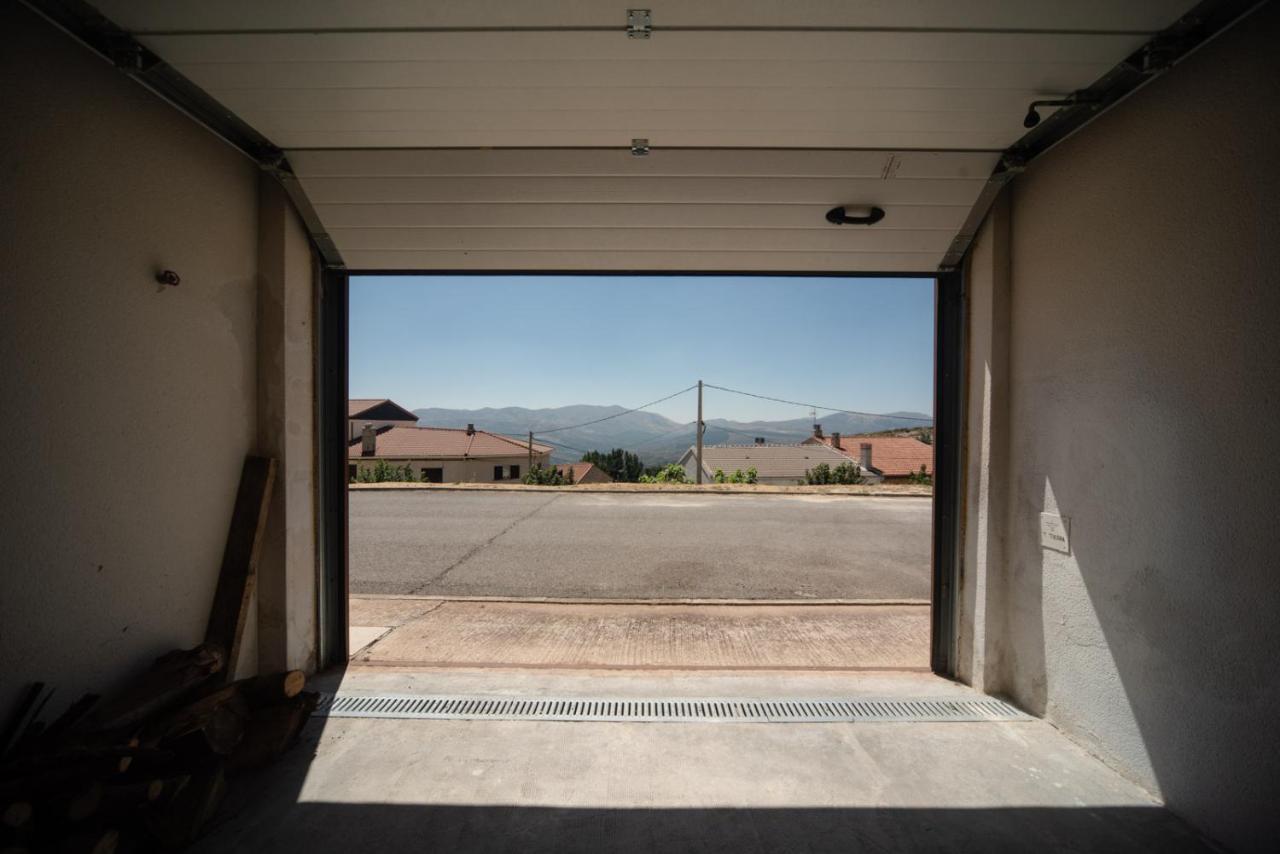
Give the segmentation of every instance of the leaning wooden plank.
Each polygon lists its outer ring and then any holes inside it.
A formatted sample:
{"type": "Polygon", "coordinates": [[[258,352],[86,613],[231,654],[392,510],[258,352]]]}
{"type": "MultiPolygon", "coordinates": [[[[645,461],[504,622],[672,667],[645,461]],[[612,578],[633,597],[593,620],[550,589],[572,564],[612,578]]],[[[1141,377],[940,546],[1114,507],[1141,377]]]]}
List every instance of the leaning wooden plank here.
{"type": "Polygon", "coordinates": [[[29,685],[26,691],[14,705],[11,710],[0,733],[0,760],[8,753],[13,741],[22,730],[30,712],[35,705],[45,686],[43,682],[34,682],[29,685]]]}
{"type": "Polygon", "coordinates": [[[205,637],[206,642],[219,644],[228,654],[228,665],[222,676],[222,681],[229,681],[234,677],[249,604],[256,581],[256,572],[276,471],[276,462],[273,458],[248,457],[245,461],[229,529],[217,586],[205,637]]]}

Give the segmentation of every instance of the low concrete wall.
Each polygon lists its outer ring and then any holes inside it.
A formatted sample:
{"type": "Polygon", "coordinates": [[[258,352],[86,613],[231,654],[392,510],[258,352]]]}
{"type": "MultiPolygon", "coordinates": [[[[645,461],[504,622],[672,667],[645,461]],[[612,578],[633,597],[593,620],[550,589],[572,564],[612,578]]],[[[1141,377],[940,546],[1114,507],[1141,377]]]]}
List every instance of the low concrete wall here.
{"type": "Polygon", "coordinates": [[[431,484],[403,482],[351,483],[348,488],[355,490],[400,489],[420,489],[440,491],[473,491],[590,492],[629,493],[674,492],[720,494],[799,494],[923,497],[932,497],[931,487],[912,485],[873,485],[779,486],[763,484],[698,484],[586,483],[562,486],[542,486],[511,483],[468,484],[462,483],[431,484]]]}

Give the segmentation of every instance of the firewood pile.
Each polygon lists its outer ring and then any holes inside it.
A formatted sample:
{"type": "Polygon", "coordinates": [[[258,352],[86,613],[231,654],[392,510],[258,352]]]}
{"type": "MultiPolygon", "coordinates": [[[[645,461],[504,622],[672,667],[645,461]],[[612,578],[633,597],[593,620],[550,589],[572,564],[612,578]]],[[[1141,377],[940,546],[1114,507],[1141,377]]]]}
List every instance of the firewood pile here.
{"type": "Polygon", "coordinates": [[[20,697],[0,732],[0,854],[51,852],[62,854],[167,851],[194,841],[218,808],[230,778],[272,762],[297,741],[300,731],[315,708],[320,695],[306,691],[302,670],[234,679],[252,593],[276,469],[274,459],[251,456],[245,460],[203,644],[188,650],[174,650],[156,659],[144,673],[104,696],[86,694],[49,721],[44,714],[52,692],[36,682],[20,697]]]}
{"type": "Polygon", "coordinates": [[[226,655],[217,644],[206,643],[189,650],[176,650],[157,659],[147,671],[109,696],[85,695],[48,722],[42,716],[50,694],[37,682],[20,698],[4,728],[0,762],[0,852],[144,852],[176,849],[195,839],[217,808],[230,778],[270,763],[295,743],[319,696],[303,690],[306,676],[298,670],[226,682],[226,655]]]}

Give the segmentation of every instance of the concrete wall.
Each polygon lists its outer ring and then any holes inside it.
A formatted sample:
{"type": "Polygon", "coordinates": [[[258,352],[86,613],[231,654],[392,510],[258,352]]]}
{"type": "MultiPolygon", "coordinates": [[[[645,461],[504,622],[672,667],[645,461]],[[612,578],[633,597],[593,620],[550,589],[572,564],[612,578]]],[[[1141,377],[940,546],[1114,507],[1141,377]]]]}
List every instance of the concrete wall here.
{"type": "MultiPolygon", "coordinates": [[[[6,556],[0,589],[0,707],[27,681],[42,679],[57,689],[53,712],[86,690],[102,690],[170,648],[196,644],[204,634],[243,458],[269,442],[259,437],[259,415],[278,421],[275,391],[259,396],[259,256],[259,173],[255,165],[19,4],[0,5],[6,48],[0,56],[0,175],[0,363],[7,423],[22,460],[0,490],[0,537],[6,556]],[[176,289],[158,285],[153,277],[160,268],[174,269],[183,279],[176,289]]],[[[282,424],[308,430],[293,404],[311,391],[293,388],[282,424]]],[[[260,651],[252,623],[241,659],[243,672],[252,672],[260,651]]],[[[296,234],[288,239],[290,281],[301,266],[296,234]]],[[[295,484],[282,486],[292,508],[295,484]]]]}
{"type": "Polygon", "coordinates": [[[292,669],[315,670],[318,655],[317,506],[318,499],[315,386],[317,345],[314,320],[318,297],[312,250],[306,232],[279,184],[265,175],[260,178],[259,240],[257,453],[278,459],[278,471],[259,568],[257,605],[258,667],[265,672],[292,669]]]}
{"type": "Polygon", "coordinates": [[[962,623],[963,675],[1047,718],[1125,774],[1144,784],[1204,832],[1238,850],[1271,850],[1280,829],[1275,803],[1280,765],[1274,722],[1280,694],[1275,658],[1280,645],[1277,501],[1276,423],[1280,423],[1280,240],[1280,163],[1274,153],[1280,134],[1280,72],[1274,46],[1280,31],[1280,4],[1269,5],[1031,166],[1013,185],[1008,210],[991,217],[970,265],[972,294],[967,502],[962,623]],[[1070,516],[1070,554],[1040,547],[1040,513],[1070,516]]]}

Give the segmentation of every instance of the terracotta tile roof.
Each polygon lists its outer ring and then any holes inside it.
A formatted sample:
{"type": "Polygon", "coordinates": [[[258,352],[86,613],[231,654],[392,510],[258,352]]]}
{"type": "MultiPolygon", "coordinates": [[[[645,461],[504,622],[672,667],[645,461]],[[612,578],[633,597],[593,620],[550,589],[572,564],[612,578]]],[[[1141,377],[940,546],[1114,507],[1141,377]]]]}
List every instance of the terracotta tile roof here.
{"type": "MultiPolygon", "coordinates": [[[[834,466],[847,461],[843,456],[829,448],[814,444],[750,444],[746,445],[706,445],[703,450],[703,468],[712,474],[719,468],[729,476],[737,469],[745,470],[755,466],[759,478],[803,478],[805,471],[822,463],[834,466]]],[[[692,447],[686,456],[693,452],[692,447]]]]}
{"type": "Polygon", "coordinates": [[[360,413],[381,403],[389,402],[388,399],[349,399],[348,404],[348,418],[354,417],[360,413]]]}
{"type": "MultiPolygon", "coordinates": [[[[469,435],[465,429],[398,426],[388,426],[377,431],[375,457],[408,458],[420,459],[509,457],[528,453],[527,444],[516,439],[481,430],[469,435]]],[[[349,445],[349,458],[362,458],[362,440],[358,435],[349,445]]],[[[536,454],[550,454],[552,447],[535,443],[533,447],[536,454]]]]}
{"type": "Polygon", "coordinates": [[[407,421],[417,421],[417,415],[389,399],[348,399],[348,419],[354,419],[364,415],[366,420],[407,421]]]}
{"type": "MultiPolygon", "coordinates": [[[[860,444],[867,443],[872,445],[871,467],[887,477],[905,477],[920,470],[922,464],[931,475],[934,470],[934,447],[909,437],[871,437],[842,435],[840,452],[856,461],[860,459],[860,444]]],[[[831,446],[833,436],[827,435],[819,439],[813,437],[805,441],[831,446]]]]}
{"type": "MultiPolygon", "coordinates": [[[[588,462],[574,462],[576,463],[557,464],[558,471],[564,476],[571,467],[574,485],[580,483],[590,475],[596,468],[595,464],[588,462]]],[[[606,475],[604,475],[606,480],[613,480],[606,475]]]]}

